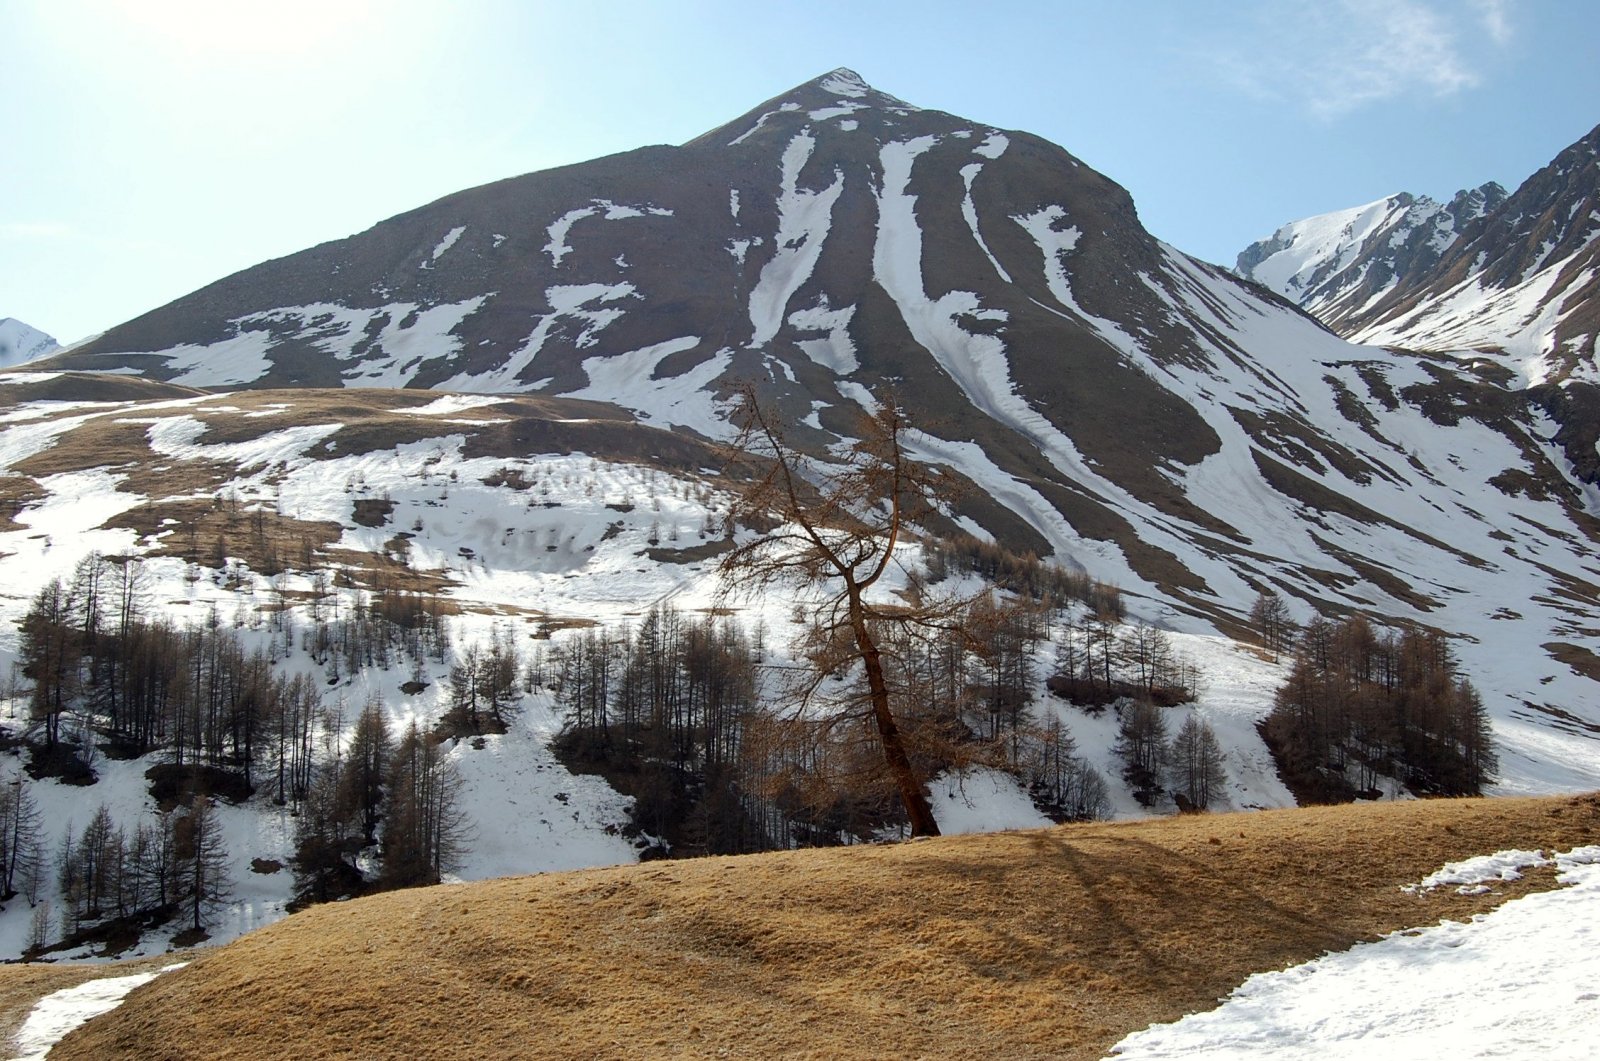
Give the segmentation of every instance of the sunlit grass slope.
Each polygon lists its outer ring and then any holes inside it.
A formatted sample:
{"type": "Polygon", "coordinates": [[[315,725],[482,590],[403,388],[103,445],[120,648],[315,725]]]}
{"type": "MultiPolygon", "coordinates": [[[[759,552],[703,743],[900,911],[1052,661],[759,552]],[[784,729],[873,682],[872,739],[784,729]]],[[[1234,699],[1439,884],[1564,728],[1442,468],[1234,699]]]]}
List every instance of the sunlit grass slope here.
{"type": "Polygon", "coordinates": [[[1522,890],[1553,885],[1548,872],[1480,898],[1400,891],[1446,862],[1510,847],[1563,849],[1600,841],[1600,796],[1537,799],[1440,801],[1192,817],[925,841],[896,845],[651,864],[396,893],[310,910],[205,956],[133,993],[124,1007],[68,1038],[52,1058],[581,1057],[1098,1057],[1129,1031],[1211,1006],[1252,972],[1284,966],[1400,928],[1467,916],[1522,890]]]}

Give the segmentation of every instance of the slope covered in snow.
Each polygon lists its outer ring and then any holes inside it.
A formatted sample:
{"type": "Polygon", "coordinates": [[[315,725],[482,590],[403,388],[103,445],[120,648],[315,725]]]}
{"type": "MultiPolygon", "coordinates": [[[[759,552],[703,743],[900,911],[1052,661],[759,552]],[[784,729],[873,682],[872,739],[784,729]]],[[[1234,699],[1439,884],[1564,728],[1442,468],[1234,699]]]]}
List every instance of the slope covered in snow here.
{"type": "Polygon", "coordinates": [[[1504,354],[1504,361],[1528,385],[1569,380],[1596,383],[1595,342],[1600,326],[1600,131],[1599,126],[1565,150],[1462,234],[1462,238],[1431,268],[1416,274],[1349,320],[1346,330],[1359,340],[1436,350],[1489,350],[1504,354]]]}
{"type": "MultiPolygon", "coordinates": [[[[459,650],[510,634],[548,654],[594,621],[618,630],[660,601],[693,615],[726,608],[702,548],[724,502],[711,451],[666,432],[637,426],[604,405],[484,395],[438,396],[430,393],[285,391],[77,402],[22,400],[0,416],[0,457],[16,508],[10,529],[0,529],[0,568],[10,592],[0,603],[0,668],[19,657],[17,621],[50,578],[69,579],[88,552],[145,555],[151,598],[174,623],[215,617],[279,661],[275,667],[316,677],[332,740],[344,741],[362,704],[380,703],[392,730],[442,719],[459,650]],[[343,669],[314,659],[304,640],[321,615],[353,612],[396,562],[452,605],[451,657],[343,669]],[[240,514],[235,544],[220,540],[230,508],[260,513],[272,537],[314,536],[313,554],[269,575],[240,514]],[[186,545],[185,521],[200,528],[186,545]]],[[[1439,564],[1430,576],[1467,672],[1489,697],[1502,747],[1504,793],[1588,788],[1600,783],[1580,714],[1559,708],[1584,682],[1540,667],[1538,643],[1572,604],[1529,602],[1526,615],[1476,615],[1482,592],[1509,594],[1540,569],[1512,561],[1471,565],[1464,550],[1486,548],[1471,520],[1454,520],[1453,547],[1326,512],[1316,525],[1324,541],[1354,534],[1396,563],[1439,564]]],[[[458,873],[464,880],[632,860],[627,801],[597,778],[573,776],[549,748],[562,717],[548,688],[522,695],[509,733],[449,742],[447,757],[461,776],[471,839],[458,873]]],[[[1128,597],[1131,618],[1169,626],[1174,648],[1203,674],[1198,703],[1168,710],[1170,733],[1193,714],[1211,726],[1225,751],[1217,810],[1292,806],[1257,730],[1286,669],[1195,623],[1148,589],[1128,597]]],[[[280,917],[292,892],[293,815],[262,797],[222,809],[235,895],[209,931],[223,940],[280,917]]],[[[162,751],[135,761],[98,757],[99,783],[85,790],[47,779],[29,783],[53,846],[104,803],[126,831],[157,813],[145,772],[166,759],[162,751]]],[[[1150,815],[1121,781],[1117,711],[1090,713],[1044,694],[1062,631],[1035,649],[1035,719],[1059,724],[1076,757],[1108,782],[1105,812],[1120,818],[1150,815]]],[[[1043,820],[1013,777],[982,770],[941,776],[931,783],[939,824],[950,831],[1035,826],[1043,820]]],[[[1275,579],[1287,588],[1312,575],[1292,558],[1319,546],[1310,530],[1242,521],[1255,502],[1231,461],[1252,460],[1241,429],[1217,416],[1223,444],[1204,481],[1243,491],[1231,502],[1245,529],[1278,557],[1275,579]]],[[[781,654],[801,599],[781,593],[746,602],[733,614],[781,654]]],[[[0,952],[18,954],[36,928],[29,904],[16,901],[0,914],[0,952]]],[[[1250,388],[1225,393],[1217,380],[1151,364],[1149,371],[1225,396],[1224,407],[1258,400],[1250,388]]],[[[19,736],[31,729],[26,688],[8,699],[6,729],[19,736]]],[[[1375,466],[1369,476],[1391,509],[1410,488],[1375,466]]],[[[47,374],[14,375],[7,384],[20,398],[61,383],[47,374]]],[[[1226,558],[1185,550],[1186,562],[1213,579],[1227,577],[1226,558]]],[[[1456,429],[1463,454],[1498,437],[1475,421],[1456,429]]],[[[168,945],[176,928],[150,936],[131,953],[156,953],[168,945]]],[[[1008,482],[967,459],[981,487],[998,492],[1008,482]]],[[[26,753],[0,758],[4,778],[21,778],[26,753]]],[[[1471,474],[1433,481],[1433,490],[1464,490],[1471,474]]],[[[1530,530],[1518,548],[1547,548],[1530,530]]],[[[1527,500],[1529,518],[1547,518],[1538,501],[1527,500]]],[[[1098,574],[1109,566],[1084,553],[1098,574]]]]}
{"type": "Polygon", "coordinates": [[[1411,253],[1425,224],[1406,233],[1403,222],[1387,220],[1409,196],[1287,225],[1270,240],[1255,244],[1239,256],[1239,270],[1295,300],[1339,333],[1359,342],[1437,352],[1474,359],[1479,372],[1498,371],[1505,389],[1520,392],[1530,411],[1551,421],[1550,434],[1571,477],[1590,489],[1600,484],[1600,368],[1596,368],[1596,340],[1600,333],[1600,131],[1599,127],[1569,147],[1510,194],[1488,184],[1461,210],[1463,195],[1434,217],[1438,226],[1427,253],[1411,253]]]}
{"type": "MultiPolygon", "coordinates": [[[[508,636],[548,662],[578,633],[597,622],[613,634],[665,601],[688,615],[722,613],[763,631],[777,660],[793,650],[784,635],[805,598],[782,592],[730,607],[718,599],[708,531],[725,505],[711,452],[591,403],[406,392],[291,391],[82,401],[22,400],[0,415],[0,466],[15,506],[12,523],[0,531],[0,671],[14,672],[22,653],[21,618],[48,582],[70,583],[89,554],[140,557],[152,618],[188,626],[220,624],[283,676],[306,675],[320,692],[316,741],[346,748],[361,707],[378,704],[391,731],[436,727],[449,709],[453,671],[465,653],[508,636]],[[446,603],[451,650],[441,657],[348,663],[318,656],[310,638],[329,615],[353,614],[400,571],[446,603]],[[280,571],[257,538],[302,542],[280,571]],[[658,455],[646,464],[623,455],[647,450],[658,455]]],[[[596,776],[574,775],[551,750],[564,718],[550,687],[538,685],[518,696],[507,733],[446,740],[443,756],[461,779],[464,849],[452,879],[468,880],[628,862],[638,857],[628,800],[596,776]]],[[[103,806],[126,837],[161,820],[150,774],[171,761],[170,748],[131,758],[109,754],[84,713],[67,714],[63,740],[90,749],[91,785],[29,774],[40,730],[25,681],[6,693],[0,719],[9,750],[0,756],[0,783],[24,786],[40,817],[44,849],[52,860],[103,806]]],[[[1227,748],[1227,781],[1216,794],[1216,809],[1291,806],[1256,730],[1282,671],[1222,637],[1175,634],[1175,646],[1209,676],[1200,703],[1174,711],[1208,720],[1227,748]]],[[[231,894],[206,917],[208,942],[224,942],[283,917],[294,892],[295,806],[274,803],[270,765],[260,762],[253,799],[218,803],[231,894]]],[[[982,768],[933,780],[937,819],[950,832],[1035,826],[1047,822],[1015,775],[982,768]]],[[[1091,715],[1044,693],[1057,645],[1048,640],[1034,650],[1033,698],[1041,718],[1055,718],[1077,755],[1109,782],[1108,815],[1149,816],[1120,782],[1114,711],[1091,715]]],[[[67,907],[47,880],[36,903],[20,895],[0,908],[0,955],[13,956],[68,934],[67,907]]],[[[163,953],[186,935],[181,921],[154,928],[116,950],[123,957],[163,953]]],[[[7,377],[12,391],[54,387],[62,378],[40,373],[7,377]]],[[[92,939],[54,954],[81,958],[103,952],[92,939]]],[[[907,589],[903,571],[891,579],[892,593],[907,589]]]]}
{"type": "Polygon", "coordinates": [[[1406,280],[1431,269],[1467,226],[1497,207],[1507,197],[1504,189],[1492,182],[1476,189],[1461,191],[1447,204],[1403,192],[1365,205],[1285,224],[1267,239],[1251,244],[1238,257],[1235,271],[1293,301],[1336,330],[1406,280]]]}
{"type": "Polygon", "coordinates": [[[1473,351],[1496,354],[1527,388],[1572,380],[1594,385],[1600,265],[1600,131],[1597,127],[1511,193],[1492,183],[1459,195],[1447,206],[1401,194],[1376,203],[1293,222],[1239,254],[1238,271],[1300,304],[1339,333],[1359,342],[1437,351],[1473,351]]]}

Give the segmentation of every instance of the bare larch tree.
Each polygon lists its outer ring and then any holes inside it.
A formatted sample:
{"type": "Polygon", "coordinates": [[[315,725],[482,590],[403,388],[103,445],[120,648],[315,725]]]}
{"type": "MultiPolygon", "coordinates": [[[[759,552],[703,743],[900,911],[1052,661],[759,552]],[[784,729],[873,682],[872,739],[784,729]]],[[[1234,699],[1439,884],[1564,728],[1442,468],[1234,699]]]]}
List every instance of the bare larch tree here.
{"type": "Polygon", "coordinates": [[[753,593],[778,582],[810,587],[822,594],[814,615],[815,644],[809,658],[808,697],[832,674],[857,663],[865,682],[864,709],[870,713],[888,772],[903,805],[913,836],[939,835],[923,779],[914,766],[901,720],[896,718],[884,656],[884,633],[891,628],[931,627],[949,619],[949,606],[888,601],[870,593],[890,569],[903,536],[938,510],[938,500],[949,495],[952,483],[945,472],[916,463],[903,447],[910,426],[893,398],[880,398],[876,410],[861,415],[856,439],[835,450],[835,461],[823,462],[798,452],[750,387],[745,387],[733,420],[740,432],[731,449],[729,463],[750,475],[739,487],[729,513],[729,527],[757,527],[762,533],[735,545],[719,564],[723,596],[753,593]]]}

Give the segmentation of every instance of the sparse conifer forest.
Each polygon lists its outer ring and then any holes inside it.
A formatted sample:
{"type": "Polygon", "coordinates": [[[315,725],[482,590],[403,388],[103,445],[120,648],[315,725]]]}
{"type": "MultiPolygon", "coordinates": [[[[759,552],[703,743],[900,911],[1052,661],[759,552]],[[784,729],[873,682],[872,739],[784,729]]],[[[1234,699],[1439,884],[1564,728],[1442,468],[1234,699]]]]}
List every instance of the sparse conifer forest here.
{"type": "MultiPolygon", "coordinates": [[[[148,578],[139,559],[91,553],[68,580],[52,580],[36,595],[21,625],[20,674],[29,680],[30,773],[91,786],[98,757],[134,758],[157,753],[146,777],[161,814],[155,823],[119,824],[115,809],[102,805],[75,835],[70,825],[56,849],[56,889],[47,888],[51,858],[25,780],[0,793],[6,828],[0,843],[1,901],[22,895],[37,911],[33,948],[137,935],[141,927],[184,918],[198,938],[229,895],[228,854],[213,808],[217,800],[237,803],[255,796],[289,809],[297,822],[294,867],[300,901],[323,901],[390,887],[436,882],[457,863],[465,837],[454,774],[437,747],[441,736],[409,726],[396,743],[380,710],[369,704],[356,716],[348,746],[341,741],[345,721],[327,707],[315,672],[278,665],[300,652],[331,681],[361,667],[387,668],[427,658],[442,662],[450,652],[439,600],[398,590],[360,593],[350,608],[325,575],[313,580],[306,625],[297,628],[282,605],[254,613],[249,622],[267,627],[269,648],[251,651],[214,609],[198,624],[181,625],[151,615],[148,578]],[[359,864],[364,852],[377,852],[379,871],[369,880],[359,864]]],[[[504,718],[520,677],[498,641],[480,654],[474,647],[457,667],[476,676],[446,722],[451,728],[504,718]]]]}
{"type": "MultiPolygon", "coordinates": [[[[0,869],[5,895],[35,906],[34,950],[138,932],[140,925],[182,921],[198,939],[229,894],[228,858],[214,812],[216,801],[268,800],[291,813],[296,903],[309,904],[445,880],[475,840],[447,742],[480,741],[515,726],[529,696],[550,698],[562,722],[553,747],[571,770],[598,774],[633,800],[628,834],[644,857],[720,854],[863,842],[917,832],[901,780],[886,764],[880,696],[916,787],[986,769],[1012,776],[1053,821],[1108,818],[1117,802],[1105,776],[1081,754],[1060,706],[1036,701],[1045,690],[1075,710],[1114,718],[1119,779],[1138,803],[1155,810],[1206,811],[1229,784],[1226,751],[1194,703],[1206,676],[1160,627],[1127,620],[1117,588],[969,537],[921,538],[894,604],[865,603],[853,621],[848,592],[827,605],[830,574],[821,570],[822,605],[796,609],[785,629],[749,628],[734,613],[683,612],[665,602],[620,625],[590,625],[520,643],[505,624],[484,640],[453,644],[440,599],[390,587],[356,589],[315,571],[295,610],[283,598],[225,621],[215,608],[187,625],[156,617],[141,560],[94,554],[37,593],[21,626],[20,677],[27,678],[32,774],[91,784],[99,757],[156,756],[147,776],[160,819],[122,823],[108,806],[58,840],[44,835],[25,780],[0,793],[0,869]],[[331,704],[325,690],[366,667],[421,675],[432,666],[447,677],[433,729],[411,721],[395,733],[381,703],[331,704]],[[873,649],[877,679],[863,664],[862,643],[873,649]]],[[[1437,633],[1377,633],[1363,620],[1295,626],[1283,601],[1263,595],[1249,617],[1269,651],[1292,652],[1288,678],[1262,728],[1285,779],[1306,802],[1376,794],[1386,777],[1424,795],[1475,793],[1496,766],[1482,704],[1437,633]]],[[[891,534],[850,520],[840,500],[815,534],[822,544],[864,563],[891,534]]],[[[724,563],[740,579],[773,556],[743,550],[724,563]]],[[[760,526],[766,508],[733,506],[731,518],[760,526]]]]}
{"type": "Polygon", "coordinates": [[[1338,623],[1315,618],[1300,631],[1287,679],[1261,729],[1285,779],[1302,803],[1331,802],[1377,797],[1386,778],[1419,795],[1462,796],[1479,794],[1498,769],[1489,720],[1478,692],[1458,671],[1446,637],[1436,630],[1377,631],[1365,618],[1356,617],[1338,623]]]}

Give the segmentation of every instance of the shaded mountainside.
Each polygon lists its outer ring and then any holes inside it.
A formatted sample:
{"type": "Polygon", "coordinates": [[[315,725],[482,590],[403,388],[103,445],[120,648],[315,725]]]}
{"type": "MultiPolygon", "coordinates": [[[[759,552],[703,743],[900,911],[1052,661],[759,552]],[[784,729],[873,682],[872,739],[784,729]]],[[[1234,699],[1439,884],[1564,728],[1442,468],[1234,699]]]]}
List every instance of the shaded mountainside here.
{"type": "Polygon", "coordinates": [[[908,441],[919,460],[954,468],[970,487],[951,515],[961,525],[1123,586],[1140,614],[1180,629],[1234,631],[1257,591],[1271,587],[1294,599],[1298,614],[1363,612],[1458,633],[1461,659],[1507,730],[1510,787],[1580,784],[1600,722],[1591,631],[1600,628],[1600,553],[1582,416],[1551,420],[1553,404],[1582,396],[1522,392],[1514,375],[1490,360],[1352,346],[1262,288],[1166,246],[1146,232],[1126,191],[1041,138],[910,106],[841,69],[806,83],[679,147],[651,147],[463,191],[340,240],[244,271],[117,328],[56,360],[64,368],[127,371],[188,388],[379,387],[560,396],[612,403],[652,427],[725,438],[724,401],[736,380],[752,380],[784,417],[796,444],[819,452],[850,430],[851,415],[875,387],[898,387],[917,430],[908,441]],[[1565,734],[1553,760],[1538,734],[1549,723],[1565,734]]]}
{"type": "Polygon", "coordinates": [[[594,870],[402,893],[311,910],[208,954],[134,992],[123,1006],[63,1040],[53,1058],[277,1057],[292,1042],[296,1056],[531,1057],[741,1056],[1098,1058],[1130,1032],[1212,1006],[1252,973],[1285,967],[1392,931],[1491,909],[1512,895],[1553,886],[1549,870],[1467,896],[1448,888],[1420,894],[1400,890],[1450,862],[1502,848],[1568,850],[1600,837],[1600,805],[1590,796],[1542,800],[1438,801],[1172,819],[594,870]]]}

